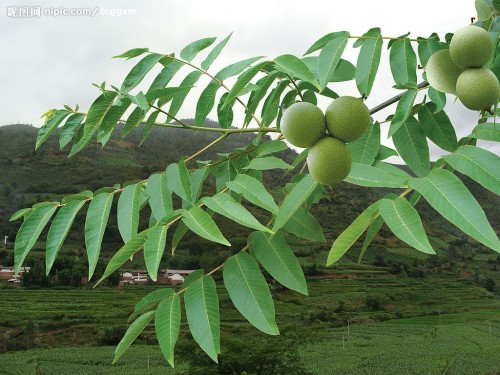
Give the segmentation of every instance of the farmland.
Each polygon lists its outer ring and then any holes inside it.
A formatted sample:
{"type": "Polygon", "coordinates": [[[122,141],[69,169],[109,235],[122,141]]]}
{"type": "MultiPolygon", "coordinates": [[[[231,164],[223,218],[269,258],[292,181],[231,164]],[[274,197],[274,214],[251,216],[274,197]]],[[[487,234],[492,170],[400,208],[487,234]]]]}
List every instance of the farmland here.
{"type": "MultiPolygon", "coordinates": [[[[276,306],[277,319],[282,335],[278,337],[265,336],[250,326],[232,306],[223,288],[219,289],[222,325],[222,349],[221,362],[230,361],[233,354],[255,351],[255,343],[282,346],[292,341],[301,364],[312,374],[338,373],[347,374],[375,374],[400,373],[425,374],[441,373],[456,374],[493,374],[500,369],[500,360],[497,354],[500,349],[500,300],[497,295],[451,272],[434,273],[424,278],[413,278],[390,274],[381,267],[349,265],[344,261],[335,272],[330,271],[319,277],[310,277],[308,298],[272,285],[276,306]]],[[[3,349],[10,351],[0,356],[0,363],[13,374],[33,374],[38,366],[42,374],[119,373],[158,373],[187,374],[191,352],[203,360],[199,373],[217,373],[217,366],[206,361],[183,325],[175,369],[170,371],[157,346],[152,327],[148,328],[117,364],[111,365],[113,348],[126,328],[126,320],[136,302],[156,286],[136,286],[121,290],[111,288],[55,290],[51,289],[25,290],[1,289],[2,303],[0,307],[0,332],[3,349]],[[30,349],[26,351],[11,351],[17,349],[30,349]]]]}

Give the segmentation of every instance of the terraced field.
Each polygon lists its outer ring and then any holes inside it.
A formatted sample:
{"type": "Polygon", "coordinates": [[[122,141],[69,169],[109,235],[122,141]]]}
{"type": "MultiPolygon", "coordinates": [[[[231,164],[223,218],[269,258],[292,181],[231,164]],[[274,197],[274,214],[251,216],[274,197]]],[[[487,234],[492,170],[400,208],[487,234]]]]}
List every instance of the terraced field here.
{"type": "MultiPolygon", "coordinates": [[[[287,338],[295,337],[301,362],[314,374],[494,374],[500,372],[500,297],[452,272],[434,273],[424,278],[412,278],[395,275],[371,266],[353,266],[349,269],[341,264],[338,269],[318,277],[309,278],[309,296],[305,297],[271,284],[276,303],[277,320],[284,337],[272,338],[280,346],[287,338]]],[[[136,301],[157,287],[153,286],[137,286],[121,290],[107,288],[58,290],[50,289],[26,290],[0,289],[0,350],[32,349],[0,354],[0,366],[10,369],[5,374],[34,374],[38,365],[42,374],[123,374],[157,373],[188,374],[186,357],[181,353],[175,373],[169,370],[156,344],[152,329],[148,328],[118,364],[111,367],[113,347],[100,345],[111,345],[126,328],[126,320],[136,301]]],[[[241,345],[252,345],[252,339],[267,340],[271,339],[252,328],[232,306],[224,288],[219,288],[223,339],[240,340],[241,345]]],[[[180,341],[185,343],[193,341],[183,326],[180,341]]],[[[231,348],[223,345],[222,359],[231,348]]]]}

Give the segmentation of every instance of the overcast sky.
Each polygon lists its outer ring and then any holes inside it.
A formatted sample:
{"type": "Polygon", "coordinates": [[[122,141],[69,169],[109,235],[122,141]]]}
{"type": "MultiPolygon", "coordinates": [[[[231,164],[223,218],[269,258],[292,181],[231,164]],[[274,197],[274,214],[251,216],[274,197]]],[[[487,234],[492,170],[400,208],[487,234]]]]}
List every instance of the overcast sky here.
{"type": "MultiPolygon", "coordinates": [[[[353,35],[360,35],[372,27],[380,26],[384,36],[398,36],[411,31],[413,36],[428,36],[433,32],[444,35],[468,24],[475,13],[474,0],[421,0],[417,1],[387,0],[328,1],[318,0],[255,0],[251,1],[221,0],[204,1],[182,0],[153,0],[147,1],[117,0],[99,1],[65,0],[51,1],[7,0],[2,3],[0,14],[0,43],[2,55],[0,61],[2,105],[0,124],[23,123],[40,125],[39,116],[49,108],[59,108],[64,104],[78,104],[85,111],[99,93],[90,83],[104,81],[119,86],[127,73],[137,60],[110,59],[114,55],[136,47],[148,47],[152,50],[163,53],[179,52],[182,47],[199,38],[215,36],[220,40],[233,31],[232,39],[211,69],[213,72],[237,60],[260,55],[272,58],[285,53],[300,55],[318,38],[329,32],[347,30],[353,35]],[[89,8],[94,15],[86,16],[47,15],[46,12],[57,13],[63,7],[78,12],[82,8],[89,8]],[[41,7],[41,17],[12,17],[26,5],[30,13],[41,7]]],[[[366,104],[371,107],[396,94],[388,65],[388,55],[384,53],[374,88],[366,104]]],[[[465,109],[459,102],[453,103],[453,97],[448,97],[448,112],[460,137],[468,134],[477,121],[477,113],[465,109]]],[[[359,95],[352,80],[349,84],[330,85],[332,89],[342,95],[359,95]]],[[[193,117],[197,97],[195,93],[180,113],[180,117],[193,117]]],[[[344,56],[355,64],[358,51],[348,47],[344,56]]],[[[395,107],[374,116],[382,121],[395,107]]],[[[434,158],[442,152],[431,144],[431,152],[434,158]]],[[[201,79],[197,85],[202,89],[209,82],[201,79]]],[[[326,99],[318,104],[325,110],[328,103],[326,99]]],[[[178,78],[182,78],[188,73],[186,69],[178,78]]]]}

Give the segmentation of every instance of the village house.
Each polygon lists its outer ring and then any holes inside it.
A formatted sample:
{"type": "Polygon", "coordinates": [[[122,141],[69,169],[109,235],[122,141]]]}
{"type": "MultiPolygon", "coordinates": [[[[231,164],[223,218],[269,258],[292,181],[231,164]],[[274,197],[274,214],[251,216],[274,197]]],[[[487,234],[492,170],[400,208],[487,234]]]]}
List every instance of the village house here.
{"type": "MultiPolygon", "coordinates": [[[[185,277],[195,270],[182,270],[162,269],[164,270],[159,270],[157,279],[156,284],[166,285],[170,285],[174,286],[180,284],[184,281],[185,277]]],[[[151,283],[153,282],[149,277],[147,270],[129,270],[121,273],[121,277],[120,279],[119,286],[130,285],[138,285],[151,283]]]]}
{"type": "Polygon", "coordinates": [[[30,271],[30,267],[21,267],[18,275],[15,275],[15,271],[14,267],[9,267],[0,265],[0,280],[7,280],[7,283],[13,285],[17,287],[21,286],[23,274],[30,271]]]}

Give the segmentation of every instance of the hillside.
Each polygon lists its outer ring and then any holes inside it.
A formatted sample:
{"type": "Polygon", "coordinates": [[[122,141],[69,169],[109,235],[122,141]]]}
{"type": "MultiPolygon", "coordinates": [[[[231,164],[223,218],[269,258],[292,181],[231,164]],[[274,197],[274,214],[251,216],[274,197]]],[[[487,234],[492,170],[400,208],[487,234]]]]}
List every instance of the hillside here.
{"type": "MultiPolygon", "coordinates": [[[[223,349],[220,363],[246,370],[261,360],[280,367],[302,365],[315,375],[340,371],[344,374],[413,372],[418,373],[492,373],[500,364],[492,360],[500,347],[500,327],[498,312],[500,256],[462,234],[421,200],[419,208],[430,241],[438,252],[438,256],[428,256],[410,249],[383,226],[361,263],[357,264],[360,242],[334,267],[324,268],[326,256],[335,237],[369,204],[390,190],[364,188],[343,183],[312,209],[325,230],[326,244],[314,243],[290,236],[288,240],[308,278],[309,296],[303,296],[270,282],[281,336],[269,338],[251,327],[235,309],[220,282],[219,289],[223,349]],[[472,372],[463,372],[462,368],[474,368],[472,372]]],[[[176,350],[176,370],[169,370],[157,347],[152,326],[145,331],[117,365],[111,367],[111,345],[116,345],[127,328],[126,319],[138,300],[159,286],[153,285],[133,285],[124,289],[79,287],[81,277],[86,273],[83,226],[85,216],[80,214],[53,268],[59,279],[51,289],[39,288],[50,284],[42,277],[32,286],[19,290],[0,284],[3,302],[0,306],[0,361],[10,374],[33,373],[36,364],[42,373],[144,373],[146,359],[151,371],[180,374],[225,373],[203,354],[189,335],[185,316],[176,350]]],[[[67,150],[60,152],[54,136],[38,152],[33,151],[37,129],[26,125],[0,126],[0,236],[6,230],[13,239],[19,223],[6,222],[13,211],[41,200],[58,199],[67,194],[144,177],[211,142],[217,135],[202,132],[196,133],[160,128],[139,148],[140,129],[123,141],[116,135],[104,149],[94,144],[75,157],[67,159],[67,150]]],[[[167,248],[161,266],[211,269],[246,243],[246,230],[218,217],[218,225],[233,245],[231,250],[187,234],[173,258],[167,248]]],[[[500,229],[499,198],[468,179],[463,179],[484,208],[492,224],[500,229]]],[[[101,252],[106,259],[121,245],[115,219],[112,213],[101,252]]],[[[251,142],[251,135],[233,135],[202,158],[208,159],[251,142]]],[[[44,244],[40,241],[25,262],[43,275],[44,244]]],[[[265,175],[272,193],[279,195],[279,185],[284,184],[281,173],[265,175]]],[[[0,264],[12,264],[12,249],[0,246],[0,264]]],[[[145,268],[140,254],[125,268],[145,268]]],[[[249,206],[256,216],[264,222],[266,213],[249,206]]],[[[295,155],[289,150],[284,157],[290,161],[295,155]]],[[[97,278],[104,264],[100,262],[96,271],[97,278]]]]}
{"type": "MultiPolygon", "coordinates": [[[[155,127],[147,140],[139,147],[143,129],[139,128],[122,140],[118,130],[105,148],[95,143],[90,145],[75,157],[67,158],[68,150],[59,150],[58,137],[52,136],[39,150],[34,151],[37,129],[28,125],[0,126],[0,235],[7,234],[11,242],[15,236],[19,223],[9,223],[8,218],[17,210],[43,200],[52,200],[87,189],[95,190],[101,187],[136,179],[143,179],[155,171],[163,170],[167,164],[178,160],[183,156],[192,154],[215,139],[218,133],[202,132],[192,132],[175,129],[155,127]]],[[[300,253],[316,263],[319,254],[326,252],[334,239],[369,204],[387,193],[389,189],[370,189],[344,183],[333,190],[329,190],[329,196],[312,210],[324,227],[327,244],[319,244],[293,239],[300,253]]],[[[461,244],[459,251],[484,251],[483,246],[469,239],[453,226],[443,219],[425,203],[420,202],[419,209],[431,242],[437,250],[443,251],[448,249],[452,243],[461,244]]],[[[491,222],[500,230],[500,212],[497,208],[500,200],[497,196],[468,179],[463,178],[485,210],[491,222]]],[[[200,239],[187,236],[179,248],[179,257],[174,264],[195,267],[203,253],[199,248],[213,249],[214,245],[200,241],[200,239]],[[190,255],[183,259],[183,250],[187,250],[190,255]]],[[[227,152],[238,147],[244,147],[253,139],[253,135],[244,133],[232,135],[199,157],[205,160],[215,158],[217,153],[227,152]]],[[[376,238],[371,248],[375,250],[403,249],[407,246],[401,242],[384,227],[376,238]]],[[[235,246],[245,244],[245,232],[228,221],[219,220],[222,230],[235,246]]],[[[104,256],[120,246],[120,240],[112,214],[105,239],[104,256]]],[[[83,252],[83,230],[72,230],[66,244],[83,252]]],[[[271,192],[275,192],[274,186],[286,183],[281,177],[281,172],[266,175],[271,192]]],[[[77,229],[83,229],[84,215],[78,215],[75,225],[77,229]]],[[[218,249],[217,257],[212,254],[211,264],[225,255],[224,250],[218,249]]],[[[281,155],[290,162],[296,154],[290,150],[281,155]]],[[[353,260],[357,257],[354,251],[348,256],[353,260]]],[[[265,214],[254,208],[256,216],[265,214]]],[[[409,260],[417,251],[411,250],[409,260]]],[[[217,126],[215,122],[206,126],[217,126]]],[[[9,263],[0,258],[0,262],[9,263]]]]}

